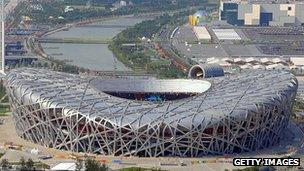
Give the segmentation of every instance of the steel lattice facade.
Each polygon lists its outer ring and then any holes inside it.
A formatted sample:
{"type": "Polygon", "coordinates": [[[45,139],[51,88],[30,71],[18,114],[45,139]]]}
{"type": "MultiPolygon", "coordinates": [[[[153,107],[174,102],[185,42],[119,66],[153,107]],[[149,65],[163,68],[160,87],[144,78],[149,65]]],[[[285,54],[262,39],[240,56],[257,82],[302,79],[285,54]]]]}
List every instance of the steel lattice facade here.
{"type": "Polygon", "coordinates": [[[197,157],[210,154],[223,154],[247,152],[275,145],[279,142],[283,131],[287,126],[291,112],[292,103],[297,91],[297,81],[293,75],[287,72],[279,71],[264,71],[246,72],[235,75],[208,79],[212,86],[207,92],[183,99],[172,101],[157,102],[137,101],[120,98],[109,95],[92,87],[91,80],[99,78],[62,73],[39,69],[24,69],[13,70],[7,77],[7,90],[16,124],[17,133],[23,138],[32,142],[53,148],[78,152],[88,152],[109,155],[131,155],[151,157],[162,156],[168,156],[197,157]]]}

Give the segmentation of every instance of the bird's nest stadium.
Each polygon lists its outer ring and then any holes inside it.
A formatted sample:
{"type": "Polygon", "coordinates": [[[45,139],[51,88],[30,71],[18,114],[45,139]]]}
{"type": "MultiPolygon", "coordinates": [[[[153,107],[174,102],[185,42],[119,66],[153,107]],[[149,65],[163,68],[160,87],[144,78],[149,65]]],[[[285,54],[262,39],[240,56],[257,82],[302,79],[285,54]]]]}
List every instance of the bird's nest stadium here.
{"type": "Polygon", "coordinates": [[[243,72],[232,75],[205,79],[163,80],[140,78],[115,78],[95,77],[63,73],[40,69],[23,68],[11,71],[7,77],[7,91],[11,105],[18,135],[23,138],[32,142],[56,149],[119,156],[135,156],[148,157],[167,156],[198,157],[210,154],[226,154],[247,152],[275,145],[282,139],[282,133],[288,124],[293,102],[297,89],[297,81],[292,74],[282,71],[265,71],[243,72]]]}

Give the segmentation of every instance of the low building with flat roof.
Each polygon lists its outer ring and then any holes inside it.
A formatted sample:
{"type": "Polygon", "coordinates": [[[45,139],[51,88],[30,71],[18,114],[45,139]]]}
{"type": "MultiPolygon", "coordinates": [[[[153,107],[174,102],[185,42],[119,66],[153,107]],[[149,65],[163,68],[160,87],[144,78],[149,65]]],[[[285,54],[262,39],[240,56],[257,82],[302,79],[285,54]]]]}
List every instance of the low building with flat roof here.
{"type": "Polygon", "coordinates": [[[241,40],[241,38],[238,34],[234,29],[213,29],[214,34],[216,35],[219,40],[241,40]]]}
{"type": "Polygon", "coordinates": [[[76,163],[60,163],[56,165],[49,170],[53,171],[72,171],[76,170],[76,163]]]}
{"type": "Polygon", "coordinates": [[[211,39],[211,37],[208,31],[205,26],[195,26],[194,25],[193,30],[196,36],[199,41],[201,40],[210,41],[211,39]]]}

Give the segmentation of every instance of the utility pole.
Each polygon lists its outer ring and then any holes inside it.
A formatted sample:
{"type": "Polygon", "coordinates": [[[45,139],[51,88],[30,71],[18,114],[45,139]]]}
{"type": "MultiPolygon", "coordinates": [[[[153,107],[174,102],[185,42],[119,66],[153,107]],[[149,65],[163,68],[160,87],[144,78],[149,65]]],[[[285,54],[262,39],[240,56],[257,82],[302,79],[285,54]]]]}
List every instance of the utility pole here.
{"type": "Polygon", "coordinates": [[[2,26],[1,31],[1,50],[2,48],[1,53],[1,72],[3,72],[4,74],[5,68],[5,18],[4,14],[5,16],[4,9],[4,0],[1,0],[1,28],[2,26]]]}

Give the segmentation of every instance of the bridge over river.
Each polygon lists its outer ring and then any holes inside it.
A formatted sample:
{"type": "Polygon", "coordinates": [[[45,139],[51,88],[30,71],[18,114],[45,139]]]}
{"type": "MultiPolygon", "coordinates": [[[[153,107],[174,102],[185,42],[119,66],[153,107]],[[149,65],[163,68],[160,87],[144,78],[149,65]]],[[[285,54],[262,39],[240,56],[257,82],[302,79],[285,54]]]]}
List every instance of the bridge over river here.
{"type": "Polygon", "coordinates": [[[88,27],[103,28],[120,28],[124,29],[129,27],[131,26],[122,25],[118,25],[112,24],[114,25],[107,24],[103,25],[99,24],[89,24],[85,25],[77,25],[77,27],[88,27]]]}
{"type": "Polygon", "coordinates": [[[41,43],[63,43],[80,44],[108,44],[110,41],[110,39],[94,38],[95,39],[89,38],[51,38],[43,37],[38,40],[41,43]]]}

